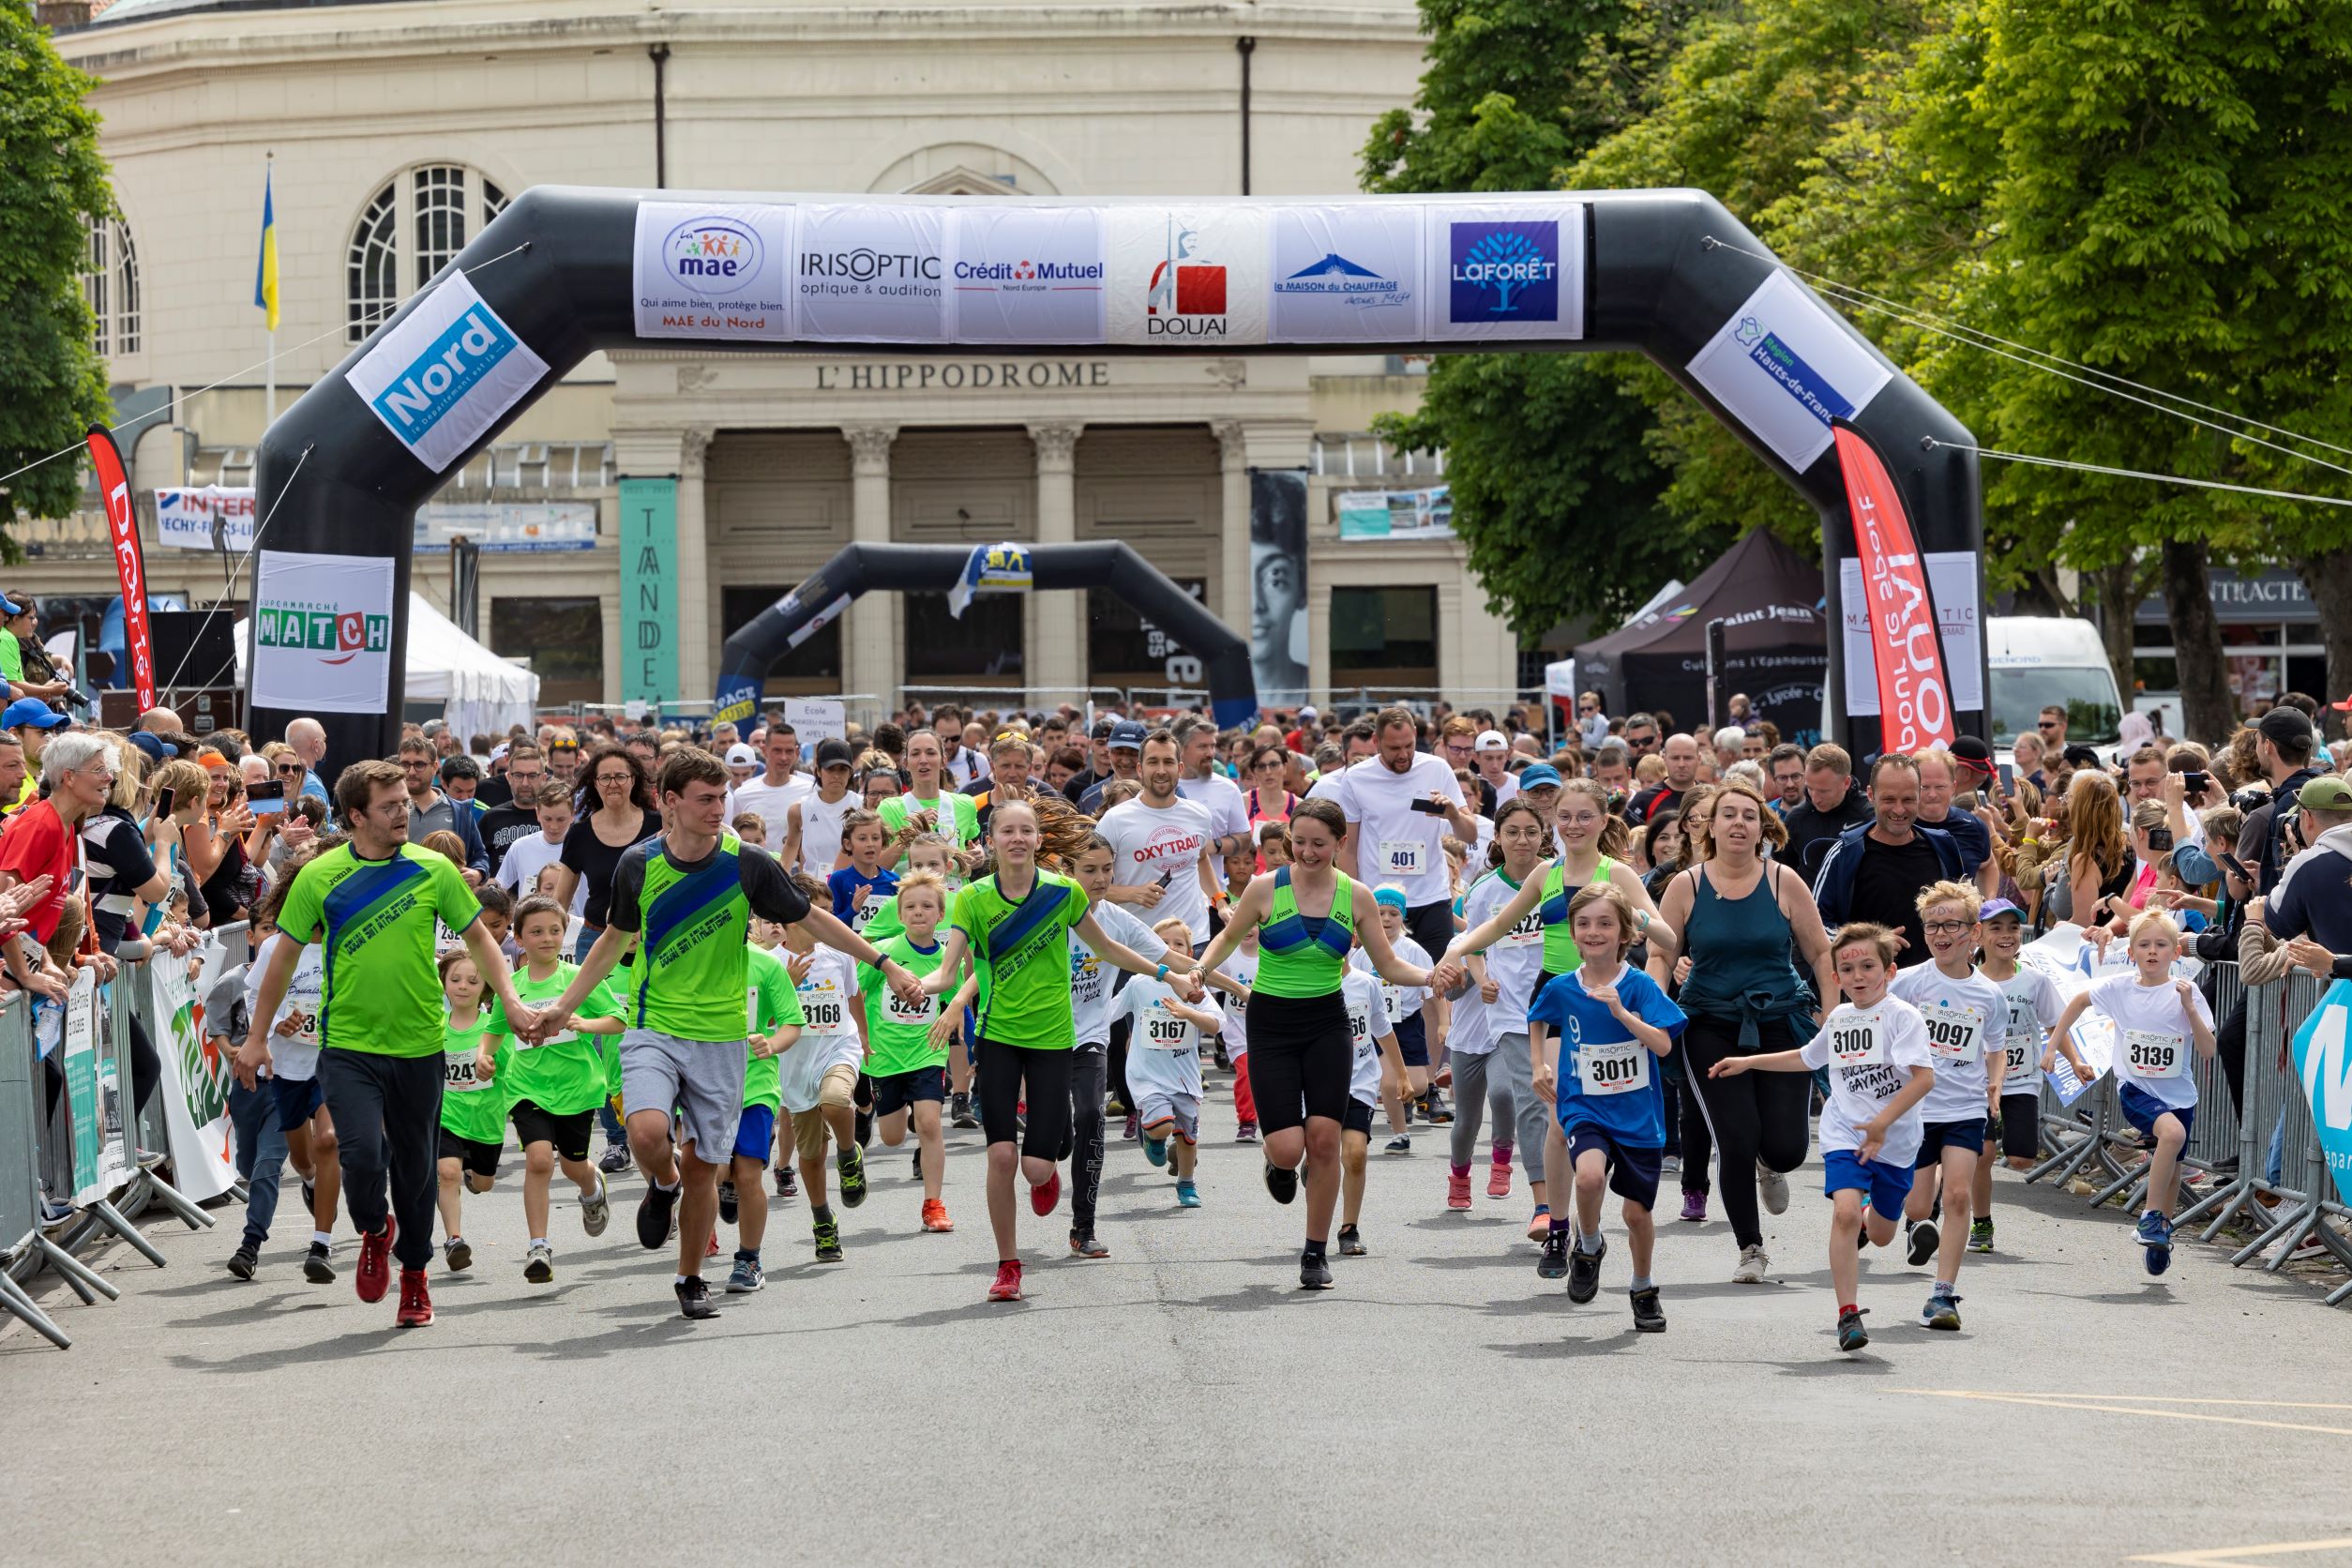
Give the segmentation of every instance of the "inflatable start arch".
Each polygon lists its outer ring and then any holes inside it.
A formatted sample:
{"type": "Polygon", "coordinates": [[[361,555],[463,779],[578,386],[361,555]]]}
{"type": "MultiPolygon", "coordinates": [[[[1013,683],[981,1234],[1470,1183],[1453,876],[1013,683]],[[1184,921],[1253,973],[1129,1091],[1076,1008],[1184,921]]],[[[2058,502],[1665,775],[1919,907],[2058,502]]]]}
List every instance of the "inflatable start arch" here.
{"type": "MultiPolygon", "coordinates": [[[[441,274],[269,428],[260,455],[257,505],[267,522],[253,580],[258,648],[248,679],[253,732],[272,735],[304,713],[324,723],[334,761],[390,754],[398,735],[415,509],[560,376],[593,351],[631,348],[751,352],[868,344],[894,352],[1049,352],[1083,344],[1138,354],[1636,350],[1659,364],[1811,503],[1822,519],[1832,691],[1841,690],[1841,564],[1858,553],[1832,426],[1847,426],[1876,449],[1941,583],[1967,573],[1971,607],[1943,623],[1963,732],[1983,733],[1979,477],[1969,433],[1770,255],[1715,199],[1696,190],[1181,202],[724,194],[541,187],[523,192],[441,274]]],[[[727,641],[716,699],[723,705],[756,700],[770,663],[848,600],[869,589],[950,590],[964,577],[968,552],[956,547],[854,544],[727,641]]],[[[1021,565],[1035,589],[1111,587],[1200,655],[1220,722],[1240,722],[1257,707],[1246,645],[1123,543],[1031,546],[1021,565]]],[[[1859,756],[1877,750],[1877,720],[1841,713],[1832,729],[1859,756]]]]}

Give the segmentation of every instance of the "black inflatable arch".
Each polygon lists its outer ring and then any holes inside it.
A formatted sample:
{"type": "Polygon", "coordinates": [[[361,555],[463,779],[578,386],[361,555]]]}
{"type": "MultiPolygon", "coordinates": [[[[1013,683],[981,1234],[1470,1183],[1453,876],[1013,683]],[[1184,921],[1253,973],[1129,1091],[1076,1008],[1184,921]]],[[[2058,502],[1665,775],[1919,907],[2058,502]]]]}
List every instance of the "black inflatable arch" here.
{"type": "MultiPolygon", "coordinates": [[[[1005,204],[1005,198],[802,196],[537,187],[521,193],[423,291],[297,400],[264,434],[257,473],[263,551],[371,557],[393,563],[389,700],[383,714],[323,713],[332,765],[391,754],[400,730],[414,514],[457,465],[491,442],[549,385],[595,350],[636,348],[692,353],[862,347],[835,339],[756,343],[639,336],[634,307],[637,215],[641,201],[735,207],[853,203],[890,207],[1005,204]],[[372,409],[352,378],[372,349],[426,308],[459,271],[524,353],[508,359],[545,364],[497,417],[466,426],[462,449],[435,451],[430,464],[372,409]]],[[[1640,351],[1735,431],[1816,509],[1822,520],[1831,691],[1842,690],[1840,566],[1855,549],[1835,451],[1815,454],[1799,469],[1692,371],[1694,358],[1724,341],[1747,300],[1775,277],[1822,313],[1824,326],[1886,378],[1847,417],[1884,458],[1924,551],[1981,553],[1980,479],[1968,430],[1797,280],[1710,194],[1679,190],[1274,200],[1086,202],[1021,197],[1020,204],[1182,211],[1241,206],[1328,208],[1362,204],[1500,207],[1551,204],[1580,209],[1581,264],[1562,273],[1577,281],[1582,336],[1483,341],[1219,342],[1203,348],[1138,347],[1140,353],[1259,354],[1640,351]]],[[[1203,656],[1219,717],[1239,717],[1254,701],[1244,644],[1123,544],[1032,547],[1035,588],[1113,587],[1203,656]]],[[[944,589],[955,580],[966,552],[955,547],[854,544],[726,642],[721,691],[757,682],[798,631],[842,596],[873,588],[944,589]]],[[[1859,756],[1877,749],[1877,724],[1832,701],[1832,732],[1859,756]]],[[[251,732],[278,735],[301,708],[254,707],[251,732]]],[[[970,352],[968,342],[870,344],[875,353],[970,352]]],[[[989,342],[992,353],[1060,352],[1069,342],[989,342]]],[[[1984,733],[1981,705],[1955,714],[1961,733],[1984,733]]],[[[1810,372],[1800,357],[1793,363],[1796,385],[1810,372]]],[[[1982,689],[1982,630],[1973,657],[1982,689]]]]}

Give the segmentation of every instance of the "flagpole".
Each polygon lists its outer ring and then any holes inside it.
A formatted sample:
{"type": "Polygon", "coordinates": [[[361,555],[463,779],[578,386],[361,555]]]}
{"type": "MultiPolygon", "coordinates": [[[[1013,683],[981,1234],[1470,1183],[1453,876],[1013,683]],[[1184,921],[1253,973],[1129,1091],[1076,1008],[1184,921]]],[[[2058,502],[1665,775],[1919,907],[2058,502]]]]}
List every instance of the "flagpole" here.
{"type": "MultiPolygon", "coordinates": [[[[277,329],[273,310],[267,331],[268,345],[267,355],[265,415],[264,430],[275,422],[277,411],[277,390],[275,362],[277,329]]],[[[274,164],[274,150],[265,152],[265,164],[274,164]]],[[[270,183],[265,171],[265,190],[270,183]]]]}

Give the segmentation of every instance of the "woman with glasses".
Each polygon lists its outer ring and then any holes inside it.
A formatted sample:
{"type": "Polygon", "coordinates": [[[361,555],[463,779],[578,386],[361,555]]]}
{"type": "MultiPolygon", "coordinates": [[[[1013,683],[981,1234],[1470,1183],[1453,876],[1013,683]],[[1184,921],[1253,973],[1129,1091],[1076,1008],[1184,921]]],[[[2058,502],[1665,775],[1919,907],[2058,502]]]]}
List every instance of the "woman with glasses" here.
{"type": "Polygon", "coordinates": [[[198,882],[205,925],[215,927],[244,919],[259,889],[245,838],[256,826],[254,815],[244,804],[244,786],[238,772],[219,751],[206,747],[194,760],[208,776],[208,787],[202,809],[182,832],[188,861],[198,882]]]}
{"type": "Polygon", "coordinates": [[[583,882],[586,888],[582,927],[576,944],[576,961],[583,961],[608,922],[610,903],[621,860],[631,847],[659,834],[662,826],[650,778],[638,758],[619,745],[605,745],[591,754],[575,794],[576,819],[565,837],[555,898],[566,910],[583,882]]]}
{"type": "MultiPolygon", "coordinates": [[[[1261,746],[1255,748],[1249,757],[1244,797],[1252,843],[1261,843],[1263,823],[1288,824],[1301,799],[1285,786],[1291,757],[1285,748],[1275,746],[1261,746]]],[[[1267,869],[1261,850],[1256,859],[1257,870],[1261,873],[1267,869]]]]}

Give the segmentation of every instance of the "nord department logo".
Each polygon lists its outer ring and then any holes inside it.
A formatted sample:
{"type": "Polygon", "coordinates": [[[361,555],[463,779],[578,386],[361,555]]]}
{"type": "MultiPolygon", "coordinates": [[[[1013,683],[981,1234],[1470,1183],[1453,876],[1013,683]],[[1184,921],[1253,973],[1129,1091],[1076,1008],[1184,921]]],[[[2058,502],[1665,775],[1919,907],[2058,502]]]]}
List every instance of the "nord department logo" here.
{"type": "Polygon", "coordinates": [[[1560,222],[1548,219],[1530,221],[1454,221],[1450,227],[1449,319],[1455,323],[1508,322],[1555,322],[1559,320],[1560,222]]]}
{"type": "Polygon", "coordinates": [[[444,329],[372,400],[377,414],[413,447],[420,444],[520,344],[514,335],[487,305],[475,305],[444,329]]]}

